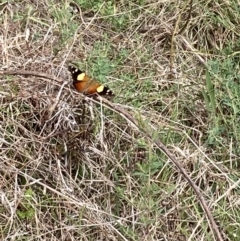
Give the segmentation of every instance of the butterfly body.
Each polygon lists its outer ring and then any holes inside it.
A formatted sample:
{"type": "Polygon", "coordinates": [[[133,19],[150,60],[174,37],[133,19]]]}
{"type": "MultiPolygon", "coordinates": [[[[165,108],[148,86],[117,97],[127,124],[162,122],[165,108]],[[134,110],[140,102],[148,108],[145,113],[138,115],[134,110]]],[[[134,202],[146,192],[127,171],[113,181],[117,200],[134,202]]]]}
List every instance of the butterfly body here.
{"type": "Polygon", "coordinates": [[[94,79],[91,78],[82,71],[79,69],[72,66],[69,66],[69,71],[71,72],[73,80],[73,85],[77,91],[82,93],[86,95],[93,95],[97,94],[102,95],[113,96],[113,94],[111,90],[106,86],[103,85],[94,79]]]}

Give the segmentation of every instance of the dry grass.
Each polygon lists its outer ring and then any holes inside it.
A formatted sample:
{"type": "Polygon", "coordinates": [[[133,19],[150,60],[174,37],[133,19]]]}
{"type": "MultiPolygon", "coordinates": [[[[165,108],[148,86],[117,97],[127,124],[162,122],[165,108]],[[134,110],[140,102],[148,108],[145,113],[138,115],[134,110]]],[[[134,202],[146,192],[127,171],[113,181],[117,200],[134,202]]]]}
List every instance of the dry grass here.
{"type": "Polygon", "coordinates": [[[0,185],[1,204],[0,209],[0,240],[7,240],[158,240],[218,240],[210,225],[197,196],[189,183],[168,157],[155,144],[155,140],[161,140],[199,188],[221,232],[223,240],[240,240],[239,183],[240,130],[238,126],[240,113],[240,89],[237,82],[239,78],[239,34],[240,18],[237,4],[199,1],[125,1],[114,2],[93,1],[78,1],[70,6],[66,2],[26,0],[0,3],[1,34],[0,103],[0,185]],[[73,90],[67,67],[68,62],[76,62],[91,75],[108,84],[115,93],[114,105],[128,113],[138,122],[138,130],[118,112],[96,101],[90,101],[73,90]],[[34,71],[37,75],[3,75],[5,70],[34,71]],[[57,77],[59,82],[42,77],[37,73],[42,73],[57,77]],[[143,132],[150,134],[152,138],[146,138],[143,132]]]}

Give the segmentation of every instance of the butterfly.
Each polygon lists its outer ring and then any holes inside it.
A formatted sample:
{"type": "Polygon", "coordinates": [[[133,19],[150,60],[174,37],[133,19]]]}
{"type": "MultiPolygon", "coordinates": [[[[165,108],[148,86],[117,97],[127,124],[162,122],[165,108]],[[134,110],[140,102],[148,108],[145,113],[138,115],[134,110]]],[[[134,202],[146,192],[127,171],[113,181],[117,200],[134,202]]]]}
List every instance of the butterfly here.
{"type": "Polygon", "coordinates": [[[70,65],[69,68],[68,68],[72,75],[73,83],[73,85],[77,91],[89,96],[89,95],[93,95],[97,94],[105,96],[111,96],[115,95],[113,93],[107,86],[103,85],[96,80],[92,78],[89,77],[89,76],[79,69],[70,65]]]}

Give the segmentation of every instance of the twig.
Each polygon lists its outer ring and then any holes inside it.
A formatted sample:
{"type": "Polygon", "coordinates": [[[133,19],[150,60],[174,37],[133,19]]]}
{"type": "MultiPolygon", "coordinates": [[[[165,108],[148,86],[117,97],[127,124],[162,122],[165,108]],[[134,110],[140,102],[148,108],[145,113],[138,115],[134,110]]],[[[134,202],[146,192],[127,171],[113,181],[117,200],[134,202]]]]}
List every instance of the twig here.
{"type": "Polygon", "coordinates": [[[3,71],[0,71],[0,74],[3,75],[29,75],[41,77],[51,80],[53,80],[59,83],[61,83],[64,81],[59,78],[55,76],[40,72],[34,71],[18,70],[7,70],[3,71]]]}
{"type": "MultiPolygon", "coordinates": [[[[152,133],[148,133],[150,131],[140,127],[137,122],[132,116],[131,114],[122,109],[122,108],[118,107],[109,101],[105,99],[102,99],[102,103],[103,103],[115,112],[122,116],[125,119],[136,127],[140,133],[146,137],[158,147],[174,164],[188,182],[195,192],[197,197],[198,198],[201,205],[206,214],[208,220],[210,224],[210,227],[213,233],[217,239],[219,241],[223,241],[223,239],[216,223],[211,212],[208,207],[206,202],[201,192],[198,187],[191,178],[186,171],[177,160],[177,159],[160,140],[154,140],[153,137],[152,133]]],[[[100,97],[98,97],[98,101],[100,97]]]]}

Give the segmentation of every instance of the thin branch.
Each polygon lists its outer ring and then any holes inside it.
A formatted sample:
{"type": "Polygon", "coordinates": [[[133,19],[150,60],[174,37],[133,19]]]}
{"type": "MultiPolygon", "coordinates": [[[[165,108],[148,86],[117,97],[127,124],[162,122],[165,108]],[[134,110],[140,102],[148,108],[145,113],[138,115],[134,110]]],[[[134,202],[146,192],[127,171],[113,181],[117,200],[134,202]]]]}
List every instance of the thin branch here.
{"type": "MultiPolygon", "coordinates": [[[[198,187],[191,178],[186,171],[177,160],[177,159],[160,140],[154,140],[153,135],[153,134],[149,132],[150,131],[145,129],[141,127],[140,127],[138,123],[131,114],[107,100],[103,98],[102,103],[103,103],[112,110],[120,115],[129,122],[137,128],[140,133],[146,137],[160,149],[174,164],[188,182],[195,192],[196,195],[202,207],[205,212],[210,225],[210,227],[213,233],[218,241],[223,241],[222,235],[221,234],[215,221],[211,212],[208,207],[207,203],[204,198],[203,195],[198,187]]],[[[102,97],[98,97],[98,101],[100,98],[102,97]]]]}
{"type": "Polygon", "coordinates": [[[51,80],[53,80],[59,83],[61,83],[64,81],[59,78],[55,76],[40,72],[34,71],[18,70],[7,70],[3,71],[0,71],[0,74],[3,75],[29,75],[45,78],[51,80]]]}

